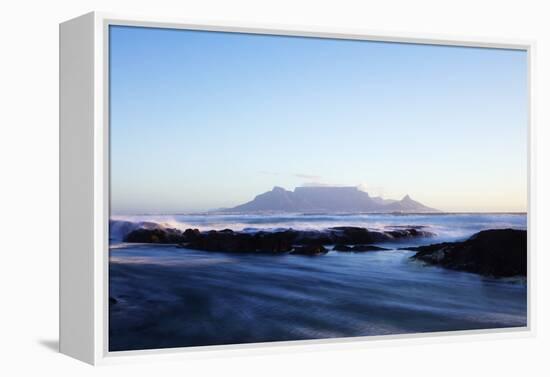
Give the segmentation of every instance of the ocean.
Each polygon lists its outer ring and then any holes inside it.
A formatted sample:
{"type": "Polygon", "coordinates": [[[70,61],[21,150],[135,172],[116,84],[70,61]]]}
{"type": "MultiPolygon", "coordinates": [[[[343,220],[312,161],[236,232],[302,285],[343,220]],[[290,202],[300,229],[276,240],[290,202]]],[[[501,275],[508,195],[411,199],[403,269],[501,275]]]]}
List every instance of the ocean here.
{"type": "Polygon", "coordinates": [[[326,215],[314,214],[276,215],[152,215],[112,217],[110,243],[109,294],[113,301],[109,306],[109,351],[248,343],[462,330],[519,327],[527,326],[527,284],[525,278],[497,279],[428,265],[410,259],[414,252],[400,249],[410,246],[464,240],[480,230],[508,228],[527,229],[526,214],[398,214],[326,215]],[[357,226],[380,230],[398,226],[423,226],[436,236],[379,244],[392,250],[358,253],[344,253],[333,251],[321,256],[281,255],[259,255],[191,250],[169,245],[122,243],[123,235],[130,229],[119,220],[130,221],[137,226],[144,221],[181,229],[196,228],[201,230],[226,229],[250,232],[287,229],[318,230],[336,226],[357,226]]]}

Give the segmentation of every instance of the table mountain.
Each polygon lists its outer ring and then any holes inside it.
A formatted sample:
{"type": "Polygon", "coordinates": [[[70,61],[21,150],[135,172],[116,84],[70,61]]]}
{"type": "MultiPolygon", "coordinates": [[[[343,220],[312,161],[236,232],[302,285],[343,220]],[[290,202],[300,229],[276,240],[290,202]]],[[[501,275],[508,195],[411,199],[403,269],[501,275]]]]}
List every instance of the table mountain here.
{"type": "Polygon", "coordinates": [[[276,186],[270,191],[257,195],[253,200],[235,207],[222,210],[222,212],[241,213],[276,212],[340,212],[349,213],[372,212],[405,212],[409,213],[420,212],[439,212],[438,210],[428,207],[414,200],[408,195],[400,200],[383,199],[379,197],[372,197],[366,192],[360,190],[356,187],[330,187],[326,186],[312,187],[298,187],[291,191],[276,186]]]}

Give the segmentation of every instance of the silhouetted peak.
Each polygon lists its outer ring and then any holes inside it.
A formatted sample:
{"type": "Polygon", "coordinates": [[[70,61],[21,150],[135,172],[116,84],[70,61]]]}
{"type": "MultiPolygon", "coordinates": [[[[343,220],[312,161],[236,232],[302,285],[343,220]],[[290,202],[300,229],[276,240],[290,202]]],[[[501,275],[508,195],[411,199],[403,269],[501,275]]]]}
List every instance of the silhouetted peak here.
{"type": "Polygon", "coordinates": [[[370,197],[368,193],[353,186],[308,186],[296,187],[293,191],[287,190],[279,186],[274,186],[272,190],[258,195],[251,201],[226,210],[224,212],[305,212],[309,213],[316,212],[330,213],[337,212],[355,213],[368,212],[432,212],[437,211],[413,200],[407,195],[399,201],[370,197]]]}

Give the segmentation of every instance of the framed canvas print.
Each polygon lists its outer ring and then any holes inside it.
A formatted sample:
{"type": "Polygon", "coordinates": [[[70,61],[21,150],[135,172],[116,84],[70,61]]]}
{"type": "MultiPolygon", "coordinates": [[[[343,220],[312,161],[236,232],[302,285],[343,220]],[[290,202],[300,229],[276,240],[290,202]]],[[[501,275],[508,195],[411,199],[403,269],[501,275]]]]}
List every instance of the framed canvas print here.
{"type": "Polygon", "coordinates": [[[306,347],[337,342],[395,342],[437,336],[490,336],[495,333],[527,335],[532,331],[531,303],[530,190],[531,43],[380,34],[341,30],[296,29],[228,24],[212,25],[91,13],[60,24],[60,219],[60,351],[90,363],[172,355],[178,357],[195,350],[249,352],[260,347],[306,347]]]}

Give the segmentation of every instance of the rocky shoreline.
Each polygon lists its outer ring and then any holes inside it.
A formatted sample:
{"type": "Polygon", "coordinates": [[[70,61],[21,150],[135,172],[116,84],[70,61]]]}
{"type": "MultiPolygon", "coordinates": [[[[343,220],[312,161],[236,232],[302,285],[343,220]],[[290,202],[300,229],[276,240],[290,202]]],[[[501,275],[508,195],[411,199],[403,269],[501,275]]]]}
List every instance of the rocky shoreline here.
{"type": "Polygon", "coordinates": [[[131,231],[124,237],[123,242],[138,243],[176,244],[194,250],[252,253],[288,253],[304,255],[321,255],[328,252],[327,245],[334,245],[334,250],[346,252],[362,252],[382,250],[386,249],[372,245],[377,243],[423,237],[431,237],[435,234],[425,230],[421,226],[397,227],[382,231],[372,230],[360,227],[343,226],[329,228],[322,231],[295,230],[291,229],[279,231],[238,232],[230,229],[206,231],[202,232],[197,229],[187,229],[183,232],[173,228],[142,228],[131,231]]]}
{"type": "Polygon", "coordinates": [[[435,265],[450,269],[476,273],[487,276],[498,277],[527,276],[527,231],[512,229],[494,229],[478,232],[465,241],[434,244],[425,246],[405,248],[417,252],[411,259],[419,260],[431,265],[435,265]]]}
{"type": "MultiPolygon", "coordinates": [[[[126,243],[175,244],[179,247],[204,251],[265,254],[290,254],[314,256],[324,255],[330,250],[355,253],[390,250],[378,245],[387,242],[404,241],[417,238],[427,238],[436,235],[418,226],[397,226],[382,230],[373,230],[361,227],[345,226],[334,227],[323,230],[286,230],[249,232],[245,231],[234,231],[230,229],[202,231],[195,229],[180,230],[175,228],[153,227],[147,225],[131,231],[122,239],[126,243]]],[[[410,258],[431,265],[495,277],[527,276],[527,234],[526,230],[506,229],[493,229],[478,232],[465,241],[440,243],[415,247],[407,247],[402,249],[417,252],[410,258]]]]}

